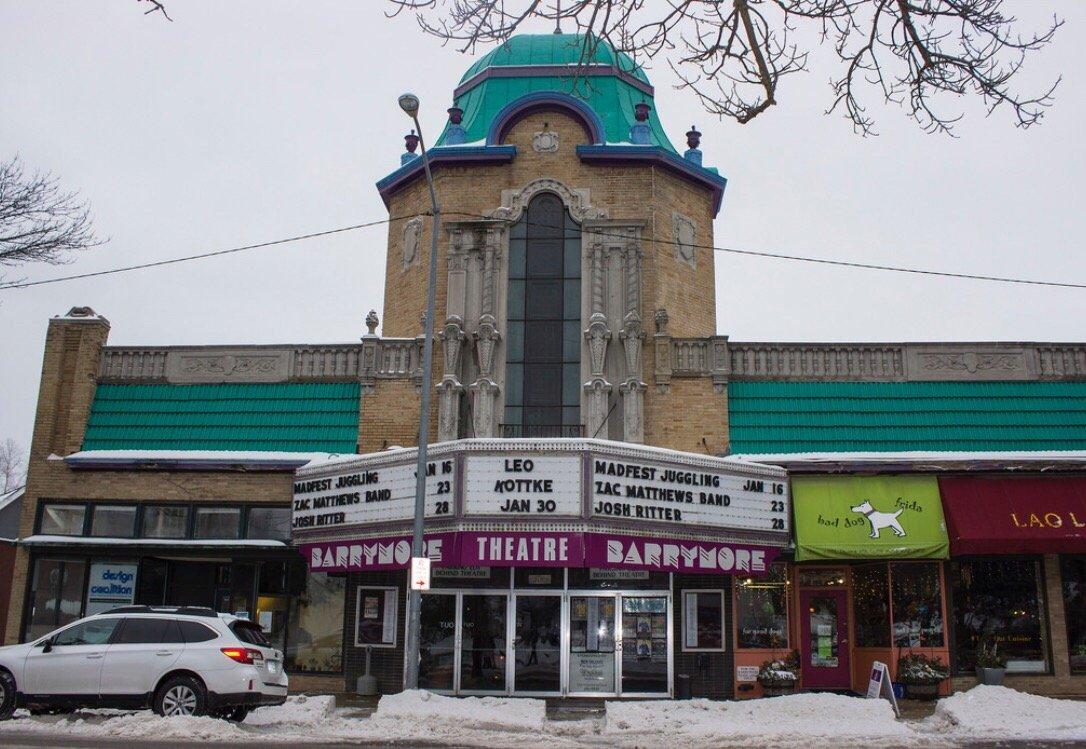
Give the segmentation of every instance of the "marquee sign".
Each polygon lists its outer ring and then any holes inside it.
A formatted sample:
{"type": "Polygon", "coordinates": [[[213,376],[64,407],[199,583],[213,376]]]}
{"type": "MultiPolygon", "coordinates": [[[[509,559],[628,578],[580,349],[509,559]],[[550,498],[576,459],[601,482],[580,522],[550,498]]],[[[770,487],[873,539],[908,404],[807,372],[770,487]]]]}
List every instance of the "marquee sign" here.
{"type": "MultiPolygon", "coordinates": [[[[612,548],[588,543],[589,534],[622,534],[650,540],[645,547],[623,548],[623,567],[639,569],[759,572],[765,557],[757,549],[787,545],[790,537],[791,502],[786,472],[780,467],[596,439],[467,439],[440,443],[430,447],[426,483],[426,531],[453,534],[459,539],[454,558],[435,559],[435,565],[500,566],[612,566],[612,548]],[[652,545],[668,538],[702,538],[718,545],[683,550],[673,545],[652,545]],[[729,544],[747,545],[755,551],[732,554],[729,544]]],[[[336,545],[331,559],[324,548],[319,568],[374,568],[358,539],[409,533],[415,512],[415,449],[316,460],[296,471],[291,532],[295,544],[306,549],[323,542],[336,545]],[[340,563],[334,556],[346,553],[347,561],[340,563]]]]}
{"type": "MultiPolygon", "coordinates": [[[[414,516],[416,485],[416,463],[412,462],[384,467],[352,468],[343,473],[319,478],[307,479],[300,478],[294,482],[292,529],[301,530],[411,520],[414,516]]],[[[435,518],[452,514],[456,479],[453,460],[445,459],[428,462],[426,485],[426,517],[435,518]]]]}

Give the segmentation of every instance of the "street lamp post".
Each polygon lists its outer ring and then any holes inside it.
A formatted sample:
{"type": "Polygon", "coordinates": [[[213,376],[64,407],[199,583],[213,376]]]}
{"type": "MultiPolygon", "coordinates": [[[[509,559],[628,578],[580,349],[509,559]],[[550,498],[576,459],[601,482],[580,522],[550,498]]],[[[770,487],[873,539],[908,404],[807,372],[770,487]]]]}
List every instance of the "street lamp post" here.
{"type": "MultiPolygon", "coordinates": [[[[413,120],[419,138],[422,159],[430,197],[432,212],[432,228],[424,341],[421,404],[417,458],[415,504],[412,545],[412,558],[424,557],[423,528],[424,524],[429,430],[432,382],[432,369],[437,270],[437,250],[440,221],[440,211],[421,127],[418,120],[419,100],[417,96],[406,92],[398,98],[399,107],[413,120]]],[[[407,657],[405,680],[405,689],[416,689],[418,685],[420,640],[421,592],[412,588],[409,593],[406,644],[407,657]]]]}

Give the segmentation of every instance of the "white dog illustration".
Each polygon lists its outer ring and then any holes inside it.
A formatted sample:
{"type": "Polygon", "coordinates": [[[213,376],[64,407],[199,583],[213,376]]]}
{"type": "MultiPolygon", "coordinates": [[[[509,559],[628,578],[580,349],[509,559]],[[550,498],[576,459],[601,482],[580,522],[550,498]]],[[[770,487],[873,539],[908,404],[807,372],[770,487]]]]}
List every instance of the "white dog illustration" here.
{"type": "Polygon", "coordinates": [[[892,513],[876,511],[867,499],[859,505],[850,508],[853,512],[865,515],[871,524],[871,530],[870,537],[874,539],[879,538],[881,529],[889,527],[897,537],[905,537],[906,533],[897,519],[904,510],[900,509],[892,513]]]}

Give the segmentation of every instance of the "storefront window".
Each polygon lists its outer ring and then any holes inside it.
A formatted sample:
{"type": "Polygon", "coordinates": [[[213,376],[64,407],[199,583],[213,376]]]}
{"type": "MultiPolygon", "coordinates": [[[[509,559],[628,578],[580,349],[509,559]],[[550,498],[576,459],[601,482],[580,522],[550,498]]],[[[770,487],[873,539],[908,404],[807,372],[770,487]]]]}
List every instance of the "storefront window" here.
{"type": "Polygon", "coordinates": [[[287,507],[278,507],[272,508],[258,507],[249,509],[246,537],[252,539],[289,540],[290,536],[291,508],[287,507]]]}
{"type": "Polygon", "coordinates": [[[724,608],[722,591],[683,591],[683,651],[723,651],[724,635],[724,608]]]}
{"type": "Polygon", "coordinates": [[[214,507],[212,508],[197,508],[195,519],[195,538],[202,539],[234,539],[238,537],[240,522],[240,508],[214,507]]]}
{"type": "Polygon", "coordinates": [[[1001,556],[969,558],[951,562],[951,573],[954,599],[955,641],[959,671],[968,672],[975,668],[976,655],[979,650],[992,647],[1008,660],[1008,670],[1042,672],[1047,670],[1046,627],[1044,623],[1041,589],[1040,560],[1001,556]]]}
{"type": "Polygon", "coordinates": [[[886,563],[856,565],[852,571],[854,619],[856,647],[890,647],[890,621],[889,598],[888,567],[886,563]]]}
{"type": "Polygon", "coordinates": [[[144,507],[142,536],[153,538],[183,538],[187,537],[188,515],[188,507],[178,506],[162,506],[150,505],[144,507]]]}
{"type": "Polygon", "coordinates": [[[942,647],[944,643],[939,567],[937,563],[892,563],[891,568],[891,583],[893,622],[893,644],[901,648],[924,647],[942,647]]]}
{"type": "Polygon", "coordinates": [[[304,589],[296,593],[293,599],[288,624],[285,664],[288,669],[305,672],[338,672],[342,670],[342,649],[346,577],[328,573],[310,572],[306,577],[304,589]]]}
{"type": "Polygon", "coordinates": [[[1086,556],[1064,556],[1061,561],[1065,615],[1071,669],[1072,673],[1086,673],[1086,556]]]}
{"type": "Polygon", "coordinates": [[[762,578],[747,578],[739,581],[735,588],[736,601],[735,606],[737,622],[737,647],[742,648],[784,648],[788,646],[788,613],[787,609],[788,591],[787,566],[779,564],[771,566],[769,574],[762,578]]]}
{"type": "Polygon", "coordinates": [[[122,506],[100,505],[93,508],[91,531],[91,536],[131,538],[134,534],[136,513],[136,506],[122,506]]]}
{"type": "Polygon", "coordinates": [[[25,639],[32,640],[80,618],[82,610],[85,576],[85,564],[79,561],[40,559],[35,562],[30,599],[30,608],[25,635],[25,639]]]}
{"type": "Polygon", "coordinates": [[[82,505],[44,505],[42,512],[40,526],[40,533],[46,535],[82,535],[84,528],[84,520],[86,512],[86,507],[82,505]]]}

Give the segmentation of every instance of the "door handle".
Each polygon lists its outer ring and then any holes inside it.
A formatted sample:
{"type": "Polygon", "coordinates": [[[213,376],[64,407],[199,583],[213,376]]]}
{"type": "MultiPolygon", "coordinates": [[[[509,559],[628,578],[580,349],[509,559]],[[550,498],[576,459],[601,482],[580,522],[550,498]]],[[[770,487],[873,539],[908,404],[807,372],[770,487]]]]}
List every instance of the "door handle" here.
{"type": "Polygon", "coordinates": [[[104,654],[99,653],[97,654],[90,654],[85,657],[88,659],[100,659],[104,657],[104,654]]]}
{"type": "Polygon", "coordinates": [[[158,656],[170,656],[174,654],[172,651],[160,651],[155,653],[158,656]]]}

